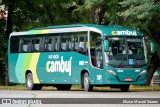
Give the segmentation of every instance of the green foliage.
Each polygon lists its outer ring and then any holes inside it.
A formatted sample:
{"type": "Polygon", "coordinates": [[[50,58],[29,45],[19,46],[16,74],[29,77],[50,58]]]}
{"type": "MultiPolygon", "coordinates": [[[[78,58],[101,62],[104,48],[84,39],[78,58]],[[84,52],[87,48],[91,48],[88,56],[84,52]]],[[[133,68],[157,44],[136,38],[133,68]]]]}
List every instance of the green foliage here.
{"type": "MultiPolygon", "coordinates": [[[[125,0],[119,3],[121,5],[122,11],[120,12],[118,12],[118,14],[126,19],[127,22],[129,20],[130,23],[128,23],[132,26],[133,23],[135,28],[136,27],[137,27],[141,29],[141,30],[145,30],[151,28],[149,27],[157,25],[158,22],[160,26],[160,21],[158,20],[160,17],[160,1],[152,0],[125,0]],[[135,22],[137,23],[134,23],[135,22]]],[[[159,31],[156,27],[155,28],[159,31]]]]}
{"type": "Polygon", "coordinates": [[[156,12],[155,10],[156,10],[159,4],[154,2],[156,0],[125,0],[125,1],[118,3],[123,7],[130,7],[127,9],[124,10],[126,11],[121,12],[121,15],[125,17],[130,17],[128,16],[135,17],[138,19],[146,19],[146,18],[150,20],[154,17],[152,16],[155,16],[156,12]]]}

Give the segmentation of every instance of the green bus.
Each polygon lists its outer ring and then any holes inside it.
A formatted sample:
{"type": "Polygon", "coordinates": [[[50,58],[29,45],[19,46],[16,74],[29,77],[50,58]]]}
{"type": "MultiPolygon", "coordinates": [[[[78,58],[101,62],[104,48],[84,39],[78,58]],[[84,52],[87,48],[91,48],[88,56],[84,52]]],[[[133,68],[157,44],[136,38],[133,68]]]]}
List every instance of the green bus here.
{"type": "Polygon", "coordinates": [[[11,33],[9,39],[8,44],[8,60],[9,82],[15,83],[26,84],[27,88],[31,90],[40,90],[44,86],[53,86],[57,88],[57,90],[69,90],[73,84],[80,84],[85,91],[92,91],[94,86],[109,86],[112,88],[120,88],[122,92],[128,91],[131,84],[135,85],[139,85],[146,84],[147,72],[147,64],[146,45],[145,40],[143,34],[139,31],[133,29],[127,28],[120,26],[110,26],[90,24],[74,24],[72,25],[67,25],[51,26],[33,29],[28,31],[20,32],[15,32],[11,33]]]}

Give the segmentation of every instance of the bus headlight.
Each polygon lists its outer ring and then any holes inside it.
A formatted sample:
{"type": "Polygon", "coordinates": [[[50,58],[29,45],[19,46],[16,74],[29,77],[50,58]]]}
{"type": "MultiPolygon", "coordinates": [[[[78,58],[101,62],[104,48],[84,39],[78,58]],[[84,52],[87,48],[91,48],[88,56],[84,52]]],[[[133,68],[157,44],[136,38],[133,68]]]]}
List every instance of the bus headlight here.
{"type": "Polygon", "coordinates": [[[115,72],[111,70],[107,70],[107,73],[108,71],[111,75],[112,74],[116,76],[116,73],[115,72]]]}
{"type": "Polygon", "coordinates": [[[141,76],[142,75],[146,73],[147,71],[148,70],[143,70],[139,75],[137,79],[135,80],[138,81],[138,80],[141,76]]]}
{"type": "Polygon", "coordinates": [[[144,70],[139,74],[140,76],[146,73],[147,71],[148,70],[144,70]]]}

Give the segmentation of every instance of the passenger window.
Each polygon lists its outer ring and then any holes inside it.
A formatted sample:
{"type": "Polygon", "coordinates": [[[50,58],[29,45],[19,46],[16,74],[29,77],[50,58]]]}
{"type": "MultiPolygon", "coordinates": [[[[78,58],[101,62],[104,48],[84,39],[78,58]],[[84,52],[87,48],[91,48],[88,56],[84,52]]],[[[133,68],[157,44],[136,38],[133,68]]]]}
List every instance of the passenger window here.
{"type": "Polygon", "coordinates": [[[86,45],[87,41],[87,32],[79,32],[75,33],[73,40],[74,46],[74,51],[76,51],[82,54],[86,54],[87,51],[86,47],[87,43],[86,45]]]}
{"type": "Polygon", "coordinates": [[[53,44],[54,46],[53,41],[54,41],[53,37],[48,37],[45,41],[45,50],[48,51],[54,51],[54,50],[53,47],[54,49],[53,44]]]}
{"type": "Polygon", "coordinates": [[[74,42],[74,51],[78,51],[78,37],[76,35],[73,40],[74,42]]]}
{"type": "Polygon", "coordinates": [[[54,46],[55,50],[56,51],[60,51],[60,36],[56,36],[54,37],[55,43],[55,48],[54,46]]]}
{"type": "Polygon", "coordinates": [[[33,42],[32,38],[28,38],[30,37],[26,38],[28,37],[24,38],[23,44],[22,47],[22,51],[25,52],[31,52],[33,48],[32,49],[33,43],[33,42]]]}
{"type": "Polygon", "coordinates": [[[11,39],[10,48],[10,52],[13,53],[18,53],[19,52],[20,44],[20,37],[14,36],[12,36],[11,39]]]}
{"type": "Polygon", "coordinates": [[[61,51],[66,51],[67,49],[67,40],[66,36],[62,36],[61,39],[61,51]]]}
{"type": "Polygon", "coordinates": [[[55,52],[64,51],[75,51],[82,54],[86,54],[87,50],[86,45],[88,48],[87,36],[87,32],[76,32],[74,33],[69,33],[49,34],[49,36],[45,35],[46,34],[38,35],[28,35],[17,37],[11,37],[11,53],[26,52],[35,52],[52,51],[57,51],[55,52]]]}
{"type": "Polygon", "coordinates": [[[79,45],[79,51],[83,51],[81,52],[85,51],[86,45],[85,47],[86,43],[85,45],[86,39],[86,37],[85,36],[81,36],[80,38],[79,45]]]}
{"type": "Polygon", "coordinates": [[[68,39],[68,47],[69,51],[73,51],[74,45],[74,36],[71,34],[69,34],[68,39]]]}
{"type": "Polygon", "coordinates": [[[58,35],[52,35],[54,34],[50,35],[45,39],[45,50],[48,51],[60,51],[60,46],[61,48],[60,41],[60,36],[58,35]]]}
{"type": "Polygon", "coordinates": [[[70,37],[67,35],[66,38],[66,51],[70,51],[69,48],[70,37]]]}
{"type": "Polygon", "coordinates": [[[35,51],[39,51],[40,49],[40,38],[36,38],[35,40],[34,49],[35,51]]]}

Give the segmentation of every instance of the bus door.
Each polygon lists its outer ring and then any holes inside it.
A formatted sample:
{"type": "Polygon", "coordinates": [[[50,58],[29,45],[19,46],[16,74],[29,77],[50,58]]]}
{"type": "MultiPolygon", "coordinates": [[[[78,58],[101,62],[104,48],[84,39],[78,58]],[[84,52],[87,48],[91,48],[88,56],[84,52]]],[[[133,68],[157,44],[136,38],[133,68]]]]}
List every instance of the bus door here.
{"type": "Polygon", "coordinates": [[[103,65],[102,54],[102,42],[99,38],[102,36],[100,34],[93,32],[91,32],[90,39],[90,47],[91,61],[93,66],[97,68],[103,69],[103,65]]]}

